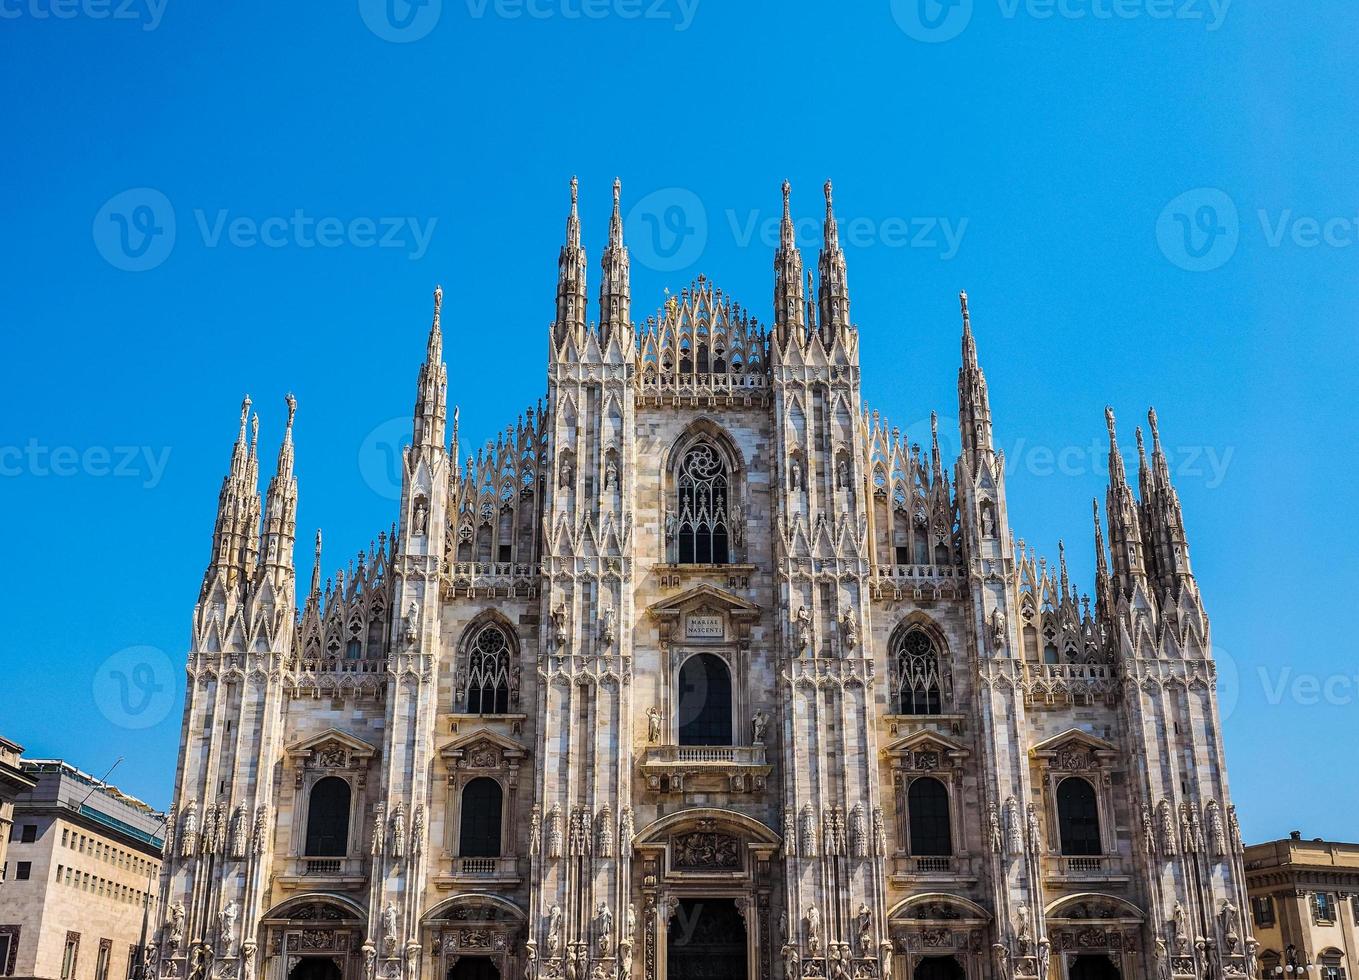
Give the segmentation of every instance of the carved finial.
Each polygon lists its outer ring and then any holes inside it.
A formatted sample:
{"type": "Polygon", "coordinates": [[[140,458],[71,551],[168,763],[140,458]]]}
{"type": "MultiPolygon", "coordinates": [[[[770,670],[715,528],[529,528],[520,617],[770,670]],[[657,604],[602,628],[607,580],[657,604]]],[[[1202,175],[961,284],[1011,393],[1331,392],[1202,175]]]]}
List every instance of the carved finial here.
{"type": "Polygon", "coordinates": [[[441,285],[436,285],[433,296],[434,298],[434,313],[436,317],[439,315],[441,308],[443,293],[441,285]]]}
{"type": "Polygon", "coordinates": [[[619,211],[621,196],[621,179],[616,176],[613,185],[613,205],[615,215],[619,211]]]}
{"type": "Polygon", "coordinates": [[[315,555],[317,563],[319,566],[322,550],[322,531],[318,528],[315,535],[315,555]]]}
{"type": "Polygon", "coordinates": [[[833,204],[833,188],[831,180],[828,179],[823,186],[828,211],[830,210],[833,204]]]}
{"type": "Polygon", "coordinates": [[[937,443],[938,431],[938,419],[937,412],[931,410],[931,427],[932,437],[937,443]]]}
{"type": "Polygon", "coordinates": [[[254,455],[258,441],[259,423],[258,412],[252,416],[251,425],[251,440],[250,449],[251,455],[254,455]]]}
{"type": "Polygon", "coordinates": [[[968,295],[966,290],[961,290],[959,294],[961,313],[965,322],[969,320],[969,314],[968,295]]]}
{"type": "Polygon", "coordinates": [[[577,176],[573,175],[570,182],[571,202],[571,210],[573,215],[577,214],[578,204],[578,181],[577,176]]]}
{"type": "Polygon", "coordinates": [[[1105,412],[1106,423],[1111,441],[1116,438],[1115,423],[1115,415],[1112,407],[1106,407],[1105,412]]]}
{"type": "Polygon", "coordinates": [[[785,179],[782,184],[783,215],[785,219],[790,219],[790,200],[791,186],[789,181],[785,179]]]}
{"type": "Polygon", "coordinates": [[[297,405],[297,401],[293,393],[289,392],[285,397],[288,413],[285,431],[285,435],[290,435],[294,422],[297,405]]]}
{"type": "Polygon", "coordinates": [[[1155,407],[1149,408],[1147,416],[1153,439],[1153,443],[1154,447],[1159,447],[1159,434],[1158,419],[1155,407]]]}
{"type": "Polygon", "coordinates": [[[1138,454],[1140,458],[1145,459],[1145,446],[1142,428],[1138,425],[1135,429],[1135,437],[1138,454]]]}
{"type": "Polygon", "coordinates": [[[248,392],[244,397],[241,405],[240,422],[240,439],[244,441],[249,411],[252,403],[248,392]]]}

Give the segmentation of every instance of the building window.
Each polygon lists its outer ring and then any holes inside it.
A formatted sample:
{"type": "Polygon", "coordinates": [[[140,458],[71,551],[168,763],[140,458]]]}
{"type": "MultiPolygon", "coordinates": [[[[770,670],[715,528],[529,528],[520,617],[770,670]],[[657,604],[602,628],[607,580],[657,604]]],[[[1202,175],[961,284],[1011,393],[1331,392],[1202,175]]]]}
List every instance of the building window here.
{"type": "Polygon", "coordinates": [[[126,976],[125,980],[137,980],[139,963],[142,958],[142,954],[141,947],[137,945],[130,945],[128,955],[126,976]]]}
{"type": "Polygon", "coordinates": [[[950,808],[948,792],[940,781],[931,777],[921,777],[910,783],[907,796],[910,840],[910,854],[917,856],[948,856],[952,855],[950,808]]]}
{"type": "Polygon", "coordinates": [[[729,562],[728,523],[729,486],[727,470],[715,448],[706,444],[697,444],[686,453],[681,463],[678,476],[678,563],[683,564],[725,564],[729,562]]]}
{"type": "Polygon", "coordinates": [[[62,980],[74,980],[76,970],[78,962],[78,953],[80,937],[79,932],[68,932],[64,946],[60,976],[62,980]]]}
{"type": "Polygon", "coordinates": [[[350,795],[350,787],[346,781],[337,777],[327,777],[318,781],[311,790],[308,812],[307,831],[305,845],[305,856],[329,857],[344,856],[348,853],[348,838],[350,795]]]}
{"type": "Polygon", "coordinates": [[[729,746],[733,744],[732,702],[732,682],[727,666],[721,658],[712,654],[699,654],[688,659],[680,669],[677,701],[678,741],[680,745],[722,745],[729,746]]]}
{"type": "Polygon", "coordinates": [[[32,862],[24,861],[20,861],[16,863],[15,881],[29,880],[31,875],[32,862]]]}
{"type": "Polygon", "coordinates": [[[929,715],[940,714],[942,710],[940,683],[939,658],[932,639],[924,629],[913,627],[900,636],[896,643],[894,658],[896,663],[898,712],[904,715],[929,715]]]}
{"type": "Polygon", "coordinates": [[[1252,914],[1256,927],[1265,928],[1272,927],[1275,923],[1274,905],[1271,897],[1267,896],[1251,897],[1252,914]]]}
{"type": "Polygon", "coordinates": [[[1102,853],[1096,792],[1090,782],[1080,777],[1068,777],[1059,784],[1057,790],[1057,802],[1061,849],[1063,855],[1076,856],[1098,855],[1102,853]]]}
{"type": "Polygon", "coordinates": [[[100,940],[100,944],[97,957],[95,975],[94,980],[108,980],[108,975],[109,963],[111,956],[112,940],[104,938],[100,940]]]}
{"type": "Polygon", "coordinates": [[[1312,908],[1314,920],[1317,924],[1328,923],[1333,923],[1336,919],[1334,902],[1330,894],[1323,892],[1317,892],[1312,894],[1312,908]]]}
{"type": "Polygon", "coordinates": [[[498,781],[488,777],[480,777],[469,782],[463,791],[461,800],[459,854],[464,857],[497,857],[501,855],[503,791],[498,781]]]}
{"type": "Polygon", "coordinates": [[[1321,980],[1346,980],[1346,973],[1343,954],[1334,949],[1329,949],[1318,955],[1318,963],[1321,980]]]}
{"type": "Polygon", "coordinates": [[[471,714],[504,714],[509,712],[510,690],[510,664],[511,650],[508,638],[500,625],[488,624],[479,630],[470,645],[466,711],[471,714]]]}
{"type": "Polygon", "coordinates": [[[17,952],[21,927],[17,925],[0,925],[0,976],[13,976],[17,958],[17,952]]]}
{"type": "Polygon", "coordinates": [[[24,824],[22,827],[20,840],[24,843],[31,843],[36,841],[38,828],[36,824],[24,824]]]}

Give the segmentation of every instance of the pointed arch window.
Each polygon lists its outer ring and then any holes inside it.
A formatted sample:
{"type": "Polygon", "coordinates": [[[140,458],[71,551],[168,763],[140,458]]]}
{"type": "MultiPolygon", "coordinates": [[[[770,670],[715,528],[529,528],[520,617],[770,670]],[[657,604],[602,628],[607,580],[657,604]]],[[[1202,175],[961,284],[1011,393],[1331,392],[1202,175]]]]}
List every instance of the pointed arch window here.
{"type": "Polygon", "coordinates": [[[914,626],[899,636],[894,653],[898,681],[897,700],[899,713],[906,715],[933,715],[942,713],[939,656],[933,640],[924,629],[914,626]]]}
{"type": "Polygon", "coordinates": [[[497,781],[489,777],[479,777],[469,782],[462,792],[460,814],[459,854],[463,857],[497,857],[501,856],[502,830],[503,790],[497,781]]]}
{"type": "Polygon", "coordinates": [[[351,795],[349,783],[342,779],[334,776],[321,779],[312,787],[309,799],[305,848],[305,857],[342,857],[348,854],[349,815],[351,795]]]}
{"type": "Polygon", "coordinates": [[[941,781],[932,777],[921,777],[911,782],[907,798],[911,854],[917,856],[952,856],[950,805],[948,791],[941,781]]]}
{"type": "Polygon", "coordinates": [[[1057,800],[1059,831],[1062,855],[1087,856],[1102,854],[1097,799],[1095,789],[1087,779],[1073,776],[1065,779],[1057,786],[1057,800]]]}
{"type": "Polygon", "coordinates": [[[702,442],[688,449],[681,462],[677,478],[678,560],[679,564],[727,564],[729,560],[729,474],[721,456],[713,446],[702,442]]]}
{"type": "Polygon", "coordinates": [[[470,643],[466,703],[466,711],[470,714],[507,714],[510,709],[510,663],[511,647],[504,629],[496,624],[487,624],[478,631],[470,643]]]}

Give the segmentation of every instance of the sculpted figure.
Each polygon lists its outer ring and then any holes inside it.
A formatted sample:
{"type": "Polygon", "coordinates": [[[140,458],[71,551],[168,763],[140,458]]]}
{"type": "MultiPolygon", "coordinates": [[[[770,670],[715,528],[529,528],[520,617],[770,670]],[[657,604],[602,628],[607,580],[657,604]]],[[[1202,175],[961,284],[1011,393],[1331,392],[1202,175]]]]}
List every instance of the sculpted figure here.
{"type": "Polygon", "coordinates": [[[819,952],[821,941],[821,914],[814,904],[808,907],[807,920],[807,937],[809,949],[815,954],[819,952]]]}
{"type": "Polygon", "coordinates": [[[662,716],[659,708],[653,705],[647,709],[648,727],[648,739],[650,743],[655,744],[659,742],[661,734],[662,722],[662,716]]]}
{"type": "Polygon", "coordinates": [[[764,742],[769,723],[769,717],[763,710],[757,709],[754,714],[752,720],[752,730],[753,742],[758,744],[764,742]]]}

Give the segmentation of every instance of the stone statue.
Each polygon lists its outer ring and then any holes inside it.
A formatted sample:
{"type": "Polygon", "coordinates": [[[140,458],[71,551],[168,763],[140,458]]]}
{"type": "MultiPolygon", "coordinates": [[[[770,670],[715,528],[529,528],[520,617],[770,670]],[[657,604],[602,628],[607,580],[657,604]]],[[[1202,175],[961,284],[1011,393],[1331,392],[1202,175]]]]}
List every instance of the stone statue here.
{"type": "Polygon", "coordinates": [[[1191,940],[1189,932],[1187,912],[1181,902],[1176,900],[1173,909],[1172,919],[1176,948],[1179,955],[1188,955],[1191,940]]]}
{"type": "Polygon", "coordinates": [[[728,522],[731,528],[733,543],[738,546],[742,546],[744,542],[744,533],[745,523],[743,514],[739,504],[733,504],[730,509],[730,514],[728,522]]]}
{"type": "Polygon", "coordinates": [[[1003,850],[1003,837],[999,809],[996,803],[988,803],[988,816],[991,848],[994,853],[1000,854],[1003,850]]]}
{"type": "Polygon", "coordinates": [[[801,974],[798,954],[794,946],[785,943],[782,950],[784,965],[784,974],[785,980],[800,980],[801,974]]]}
{"type": "Polygon", "coordinates": [[[1041,980],[1046,980],[1049,974],[1051,943],[1046,937],[1038,942],[1038,975],[1041,980]]]}
{"type": "Polygon", "coordinates": [[[788,477],[789,489],[795,492],[801,490],[801,468],[796,456],[789,460],[788,477]]]}
{"type": "Polygon", "coordinates": [[[425,501],[423,497],[418,497],[415,503],[413,514],[413,533],[417,536],[424,536],[427,530],[428,510],[425,501]]]}
{"type": "Polygon", "coordinates": [[[563,837],[562,816],[559,804],[553,804],[548,816],[548,833],[549,837],[548,852],[550,858],[560,858],[562,853],[563,837]]]}
{"type": "Polygon", "coordinates": [[[1177,853],[1175,824],[1171,806],[1168,800],[1162,800],[1158,808],[1159,814],[1162,852],[1167,856],[1173,856],[1177,853]]]}
{"type": "Polygon", "coordinates": [[[562,938],[561,934],[562,910],[559,904],[554,903],[549,910],[548,917],[548,926],[547,937],[549,955],[555,955],[560,951],[562,938]]]}
{"type": "Polygon", "coordinates": [[[762,709],[756,709],[752,718],[752,739],[754,743],[759,744],[764,743],[769,723],[769,717],[762,709]]]}
{"type": "Polygon", "coordinates": [[[611,943],[613,924],[613,916],[607,904],[601,901],[597,907],[595,920],[598,948],[601,955],[606,954],[611,943]]]}
{"type": "Polygon", "coordinates": [[[411,835],[410,853],[414,856],[418,856],[422,850],[425,831],[425,812],[423,804],[417,804],[414,811],[411,827],[411,835]]]}
{"type": "Polygon", "coordinates": [[[658,707],[653,705],[647,709],[648,727],[648,739],[651,744],[656,744],[660,741],[662,724],[662,714],[658,707]]]}
{"type": "Polygon", "coordinates": [[[526,942],[525,946],[524,959],[523,980],[536,980],[537,976],[537,953],[535,941],[531,939],[526,942]]]}
{"type": "Polygon", "coordinates": [[[991,618],[991,627],[993,651],[997,653],[1003,652],[1006,647],[1006,639],[1008,628],[1007,618],[1002,610],[998,607],[993,610],[991,618]]]}
{"type": "Polygon", "coordinates": [[[850,811],[849,826],[850,849],[853,856],[862,858],[868,856],[868,833],[866,811],[863,803],[859,802],[850,811]]]}
{"type": "Polygon", "coordinates": [[[398,912],[394,904],[389,901],[384,908],[382,914],[383,939],[385,948],[389,956],[396,952],[398,920],[398,912]]]}
{"type": "Polygon", "coordinates": [[[393,809],[391,819],[391,857],[399,859],[404,858],[404,842],[406,831],[404,804],[398,801],[393,809]]]}
{"type": "Polygon", "coordinates": [[[418,603],[414,600],[411,600],[407,611],[404,638],[408,645],[413,645],[417,642],[419,634],[419,626],[418,621],[420,612],[418,603]]]}
{"type": "Polygon", "coordinates": [[[987,538],[994,538],[996,534],[995,518],[993,509],[989,503],[983,503],[981,510],[981,524],[983,536],[987,538]]]}
{"type": "Polygon", "coordinates": [[[385,849],[386,808],[384,803],[379,802],[375,805],[374,818],[370,844],[370,850],[373,855],[380,856],[384,853],[385,849]]]}
{"type": "Polygon", "coordinates": [[[998,980],[1011,980],[1012,976],[1010,968],[1010,956],[1008,948],[1002,943],[995,943],[992,947],[992,952],[995,965],[995,975],[998,980]]]}
{"type": "Polygon", "coordinates": [[[1022,855],[1024,851],[1023,834],[1023,822],[1018,801],[1013,797],[1009,797],[1006,802],[1009,853],[1014,856],[1022,855]]]}
{"type": "Polygon", "coordinates": [[[880,968],[881,976],[886,980],[891,980],[892,974],[893,944],[888,940],[885,940],[880,943],[879,950],[880,968]]]}
{"type": "Polygon", "coordinates": [[[1230,901],[1224,900],[1221,911],[1223,934],[1228,954],[1234,954],[1240,943],[1239,924],[1239,914],[1237,909],[1230,901]]]}
{"type": "Polygon", "coordinates": [[[219,913],[219,937],[225,950],[228,954],[235,938],[235,926],[239,913],[239,904],[232,898],[219,913]]]}
{"type": "Polygon", "coordinates": [[[1030,914],[1027,905],[1018,905],[1016,912],[1016,938],[1022,942],[1028,942],[1031,938],[1030,925],[1030,914]]]}
{"type": "Polygon", "coordinates": [[[858,941],[861,956],[868,957],[872,955],[873,949],[872,924],[872,912],[866,903],[861,903],[856,916],[858,931],[858,941]]]}
{"type": "Polygon", "coordinates": [[[837,485],[837,489],[850,489],[852,483],[851,470],[848,459],[843,456],[836,463],[837,485]]]}
{"type": "Polygon", "coordinates": [[[541,845],[542,823],[541,806],[535,803],[531,810],[529,836],[529,852],[531,856],[536,856],[540,851],[541,845]]]}
{"type": "Polygon", "coordinates": [[[616,638],[616,617],[614,611],[611,607],[605,609],[601,618],[599,634],[600,641],[606,648],[612,646],[616,638]]]}
{"type": "Polygon", "coordinates": [[[1027,809],[1027,830],[1030,850],[1035,855],[1042,854],[1042,840],[1036,805],[1029,802],[1027,809]]]}
{"type": "MultiPolygon", "coordinates": [[[[635,835],[634,814],[631,805],[625,805],[620,814],[619,837],[619,850],[620,856],[625,858],[631,856],[632,840],[635,835]]],[[[629,908],[629,936],[631,936],[631,923],[633,916],[631,908],[629,908]]]]}
{"type": "Polygon", "coordinates": [[[252,846],[255,854],[263,854],[267,849],[268,842],[269,810],[268,804],[261,804],[256,810],[254,825],[252,836],[252,846]]]}
{"type": "Polygon", "coordinates": [[[364,980],[373,980],[375,969],[376,950],[372,944],[365,942],[361,949],[364,980]]]}
{"type": "Polygon", "coordinates": [[[601,809],[596,820],[596,831],[595,852],[601,857],[608,858],[613,856],[614,825],[612,809],[606,803],[601,809]]]}
{"type": "Polygon", "coordinates": [[[807,607],[804,605],[799,607],[796,616],[795,628],[796,646],[799,655],[805,655],[809,648],[811,640],[811,615],[807,607]]]}
{"type": "Polygon", "coordinates": [[[246,813],[244,805],[238,805],[233,812],[230,836],[230,854],[232,858],[241,859],[245,858],[247,842],[246,813]]]}
{"type": "Polygon", "coordinates": [[[565,971],[567,980],[578,980],[579,972],[579,966],[578,962],[579,954],[578,950],[572,947],[567,952],[565,971]]]}
{"type": "Polygon", "coordinates": [[[667,509],[664,521],[664,533],[666,542],[673,541],[676,536],[678,525],[678,520],[674,511],[667,509]]]}
{"type": "Polygon", "coordinates": [[[815,955],[819,953],[821,942],[821,914],[815,905],[810,905],[808,909],[806,920],[807,924],[807,938],[809,950],[815,955]]]}
{"type": "Polygon", "coordinates": [[[1148,854],[1152,855],[1156,853],[1156,835],[1153,821],[1149,807],[1144,802],[1140,809],[1140,819],[1144,846],[1148,854]]]}
{"type": "Polygon", "coordinates": [[[817,837],[815,813],[810,803],[804,805],[800,817],[800,840],[802,856],[813,857],[817,855],[817,837]]]}
{"type": "Polygon", "coordinates": [[[617,463],[615,459],[611,457],[606,461],[604,489],[609,491],[617,489],[619,472],[617,463]]]}
{"type": "Polygon", "coordinates": [[[558,604],[551,613],[552,633],[554,642],[559,652],[566,644],[568,639],[566,610],[564,605],[558,604]]]}
{"type": "Polygon", "coordinates": [[[167,924],[169,935],[169,944],[173,950],[181,944],[183,937],[183,929],[185,918],[185,907],[181,902],[176,902],[169,907],[167,924]]]}

